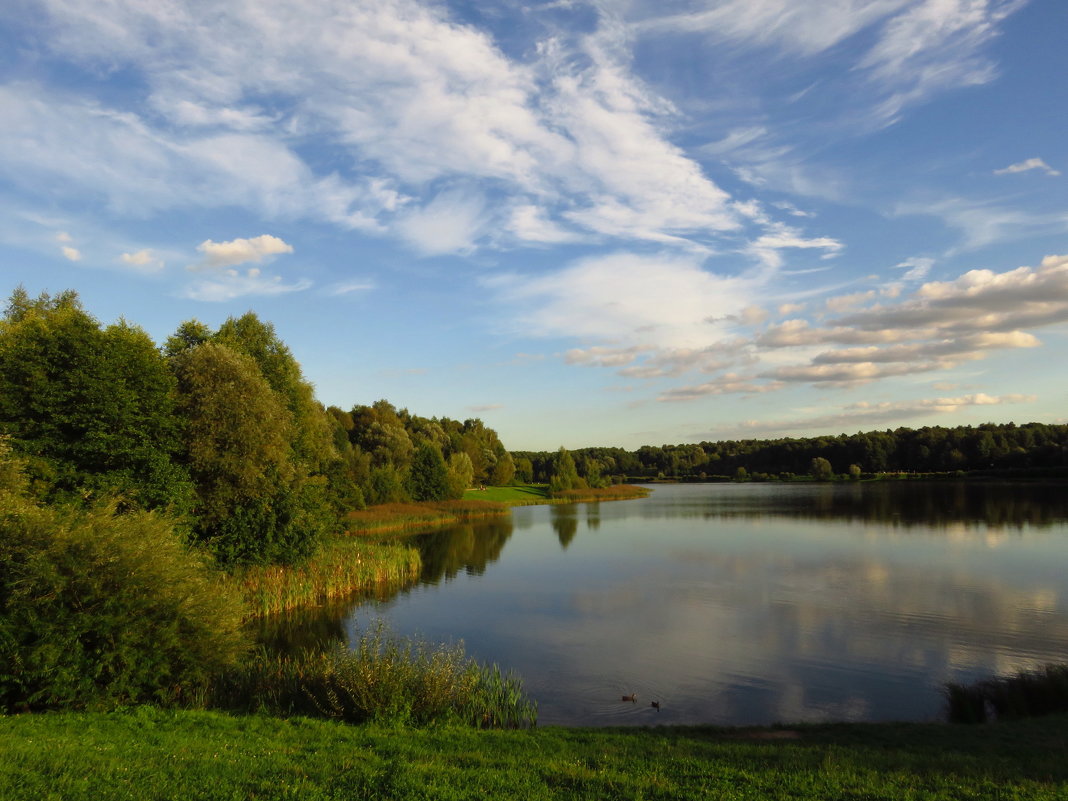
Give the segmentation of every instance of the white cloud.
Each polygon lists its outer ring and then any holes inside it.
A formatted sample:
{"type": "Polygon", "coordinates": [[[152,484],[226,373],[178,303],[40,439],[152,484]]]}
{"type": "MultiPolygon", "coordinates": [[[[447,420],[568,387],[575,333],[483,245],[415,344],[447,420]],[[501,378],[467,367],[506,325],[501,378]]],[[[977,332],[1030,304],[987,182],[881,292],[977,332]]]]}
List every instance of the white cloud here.
{"type": "Polygon", "coordinates": [[[329,294],[335,296],[341,296],[358,292],[363,292],[371,290],[375,288],[374,282],[365,280],[355,280],[351,281],[338,283],[328,288],[329,294]]]}
{"type": "Polygon", "coordinates": [[[56,233],[54,237],[55,241],[62,243],[69,243],[73,241],[73,240],[69,233],[62,231],[56,233]]]}
{"type": "Polygon", "coordinates": [[[197,250],[204,255],[202,262],[193,267],[222,268],[251,262],[260,263],[271,256],[293,252],[293,247],[274,235],[265,234],[250,239],[238,238],[223,242],[215,242],[209,239],[197,246],[197,250]]]}
{"type": "MultiPolygon", "coordinates": [[[[927,398],[901,401],[871,402],[861,402],[840,407],[835,411],[815,416],[775,420],[749,421],[743,425],[747,430],[746,436],[777,436],[787,432],[822,430],[827,431],[855,431],[871,425],[901,425],[943,414],[959,414],[971,408],[1012,404],[1031,403],[1037,400],[1036,396],[1024,394],[988,395],[982,392],[954,397],[927,398]]],[[[709,434],[701,435],[701,439],[712,439],[719,435],[709,434]]]]}
{"type": "Polygon", "coordinates": [[[153,117],[140,104],[127,111],[51,97],[38,86],[29,93],[44,102],[30,111],[22,104],[28,131],[52,131],[41,139],[19,135],[1,143],[31,186],[42,173],[71,182],[83,192],[104,193],[113,205],[141,213],[187,204],[240,204],[277,216],[317,218],[378,233],[394,230],[411,240],[413,228],[430,228],[428,253],[464,249],[476,231],[450,238],[440,229],[448,217],[404,210],[413,198],[457,181],[489,181],[510,200],[500,207],[520,209],[511,232],[528,241],[563,242],[567,230],[546,220],[565,219],[588,232],[662,241],[736,228],[728,197],[668,138],[665,121],[677,113],[632,75],[625,52],[607,28],[562,43],[548,40],[526,63],[506,57],[489,34],[450,19],[443,7],[405,0],[350,4],[274,0],[242,5],[198,2],[173,7],[119,0],[102,8],[95,0],[42,0],[53,14],[40,38],[57,54],[90,69],[127,69],[147,84],[153,117]],[[326,140],[341,151],[334,173],[301,158],[304,143],[326,140]],[[365,178],[351,179],[354,166],[365,178]]]}
{"type": "Polygon", "coordinates": [[[934,264],[936,260],[926,257],[911,257],[895,265],[895,269],[906,269],[906,273],[900,279],[907,282],[920,281],[927,276],[934,264]]]}
{"type": "Polygon", "coordinates": [[[285,284],[280,276],[263,276],[258,268],[250,268],[244,271],[228,269],[207,279],[199,280],[189,285],[183,292],[183,296],[195,300],[214,302],[223,302],[246,296],[268,296],[303,291],[311,286],[311,281],[303,280],[290,284],[285,284]]]}
{"type": "Polygon", "coordinates": [[[501,284],[503,293],[517,308],[524,308],[517,322],[523,332],[546,336],[565,336],[622,343],[622,347],[638,345],[672,348],[703,347],[731,330],[729,322],[709,323],[709,318],[723,320],[754,304],[765,283],[746,277],[724,277],[703,269],[700,257],[669,252],[658,256],[616,253],[583,259],[555,273],[523,281],[513,278],[501,284]]]}
{"type": "Polygon", "coordinates": [[[470,251],[485,229],[487,220],[484,198],[479,193],[458,191],[442,192],[421,208],[413,208],[400,218],[397,224],[398,231],[415,250],[425,255],[470,251]]]}
{"type": "Polygon", "coordinates": [[[1043,159],[1035,157],[1027,159],[1022,162],[1016,163],[1002,169],[993,170],[994,175],[1013,174],[1038,169],[1045,171],[1048,176],[1058,176],[1062,174],[1045,163],[1043,159]]]}
{"type": "Polygon", "coordinates": [[[711,395],[734,394],[758,394],[777,391],[784,386],[781,382],[776,381],[757,383],[752,376],[744,377],[732,373],[728,373],[711,381],[698,385],[675,388],[668,390],[659,396],[658,400],[662,402],[672,402],[689,401],[711,395]]]}
{"type": "Polygon", "coordinates": [[[131,253],[122,253],[120,256],[120,262],[139,272],[158,272],[164,268],[164,262],[159,258],[153,254],[152,250],[148,249],[144,249],[131,253]]]}
{"type": "Polygon", "coordinates": [[[80,261],[82,258],[81,252],[77,249],[71,246],[63,246],[61,249],[62,255],[68,260],[74,262],[80,261]]]}

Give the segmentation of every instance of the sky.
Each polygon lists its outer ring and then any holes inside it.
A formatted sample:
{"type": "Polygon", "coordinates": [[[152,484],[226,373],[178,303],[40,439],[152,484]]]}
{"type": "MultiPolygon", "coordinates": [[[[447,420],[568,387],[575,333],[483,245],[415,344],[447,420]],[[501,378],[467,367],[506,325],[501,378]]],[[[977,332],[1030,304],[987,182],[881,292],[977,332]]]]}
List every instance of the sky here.
{"type": "Polygon", "coordinates": [[[481,417],[512,450],[652,445],[1016,421],[1065,422],[1068,406],[1068,4],[1059,0],[261,0],[6,0],[0,11],[0,291],[78,291],[87,310],[106,324],[125,317],[162,343],[185,319],[217,324],[250,310],[275,325],[324,403],[346,408],[383,398],[422,416],[481,417]]]}

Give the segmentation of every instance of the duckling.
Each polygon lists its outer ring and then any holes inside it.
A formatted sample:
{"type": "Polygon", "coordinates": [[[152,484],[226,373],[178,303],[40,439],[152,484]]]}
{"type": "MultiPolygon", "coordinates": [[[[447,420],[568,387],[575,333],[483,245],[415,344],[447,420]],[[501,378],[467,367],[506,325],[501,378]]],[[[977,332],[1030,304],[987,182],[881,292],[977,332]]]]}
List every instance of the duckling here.
{"type": "Polygon", "coordinates": [[[658,701],[651,701],[650,706],[650,707],[656,709],[658,712],[660,709],[660,702],[658,701]]]}
{"type": "Polygon", "coordinates": [[[629,702],[636,703],[636,693],[630,693],[632,694],[622,696],[621,701],[625,702],[629,702]]]}

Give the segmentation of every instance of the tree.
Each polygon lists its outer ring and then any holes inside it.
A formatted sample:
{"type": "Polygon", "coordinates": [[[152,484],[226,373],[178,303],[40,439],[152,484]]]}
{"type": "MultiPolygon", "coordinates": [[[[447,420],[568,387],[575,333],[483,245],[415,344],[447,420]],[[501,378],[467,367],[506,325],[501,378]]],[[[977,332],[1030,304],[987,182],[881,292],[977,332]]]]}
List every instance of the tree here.
{"type": "Polygon", "coordinates": [[[128,507],[189,509],[191,486],[186,473],[175,460],[181,445],[179,426],[175,416],[176,384],[166,362],[144,330],[121,321],[105,329],[83,310],[75,292],[30,299],[23,289],[13,294],[5,316],[0,322],[0,429],[12,434],[14,448],[31,459],[31,471],[50,485],[52,491],[70,497],[113,492],[122,494],[128,507]]]}
{"type": "Polygon", "coordinates": [[[412,499],[418,501],[438,501],[447,499],[449,495],[447,469],[440,451],[429,442],[422,442],[415,448],[406,483],[407,492],[412,499]]]}
{"type": "Polygon", "coordinates": [[[447,475],[448,497],[452,499],[461,499],[468,487],[472,486],[473,468],[470,457],[463,451],[452,454],[449,458],[447,468],[447,475]]]}
{"type": "Polygon", "coordinates": [[[186,451],[189,469],[197,489],[196,534],[223,562],[293,562],[308,555],[323,532],[325,504],[315,505],[322,488],[295,464],[290,444],[292,437],[290,417],[252,358],[214,341],[189,348],[173,358],[180,391],[179,410],[186,425],[186,451]]]}
{"type": "Polygon", "coordinates": [[[816,457],[811,460],[810,473],[815,480],[822,481],[826,481],[831,480],[834,476],[834,472],[830,462],[825,457],[816,457]]]}
{"type": "Polygon", "coordinates": [[[579,483],[578,473],[572,456],[562,445],[554,458],[553,469],[550,479],[550,495],[558,495],[577,487],[579,483]]]}

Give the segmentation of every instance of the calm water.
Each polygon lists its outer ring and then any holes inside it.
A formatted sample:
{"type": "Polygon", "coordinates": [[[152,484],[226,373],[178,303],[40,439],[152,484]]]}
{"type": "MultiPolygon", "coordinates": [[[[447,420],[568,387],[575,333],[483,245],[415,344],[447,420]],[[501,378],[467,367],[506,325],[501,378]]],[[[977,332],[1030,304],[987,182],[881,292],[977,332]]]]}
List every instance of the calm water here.
{"type": "Polygon", "coordinates": [[[541,724],[595,725],[692,723],[759,724],[781,721],[932,719],[940,716],[940,685],[1068,659],[1068,486],[880,483],[853,485],[664,485],[644,500],[515,509],[510,519],[463,526],[415,538],[424,555],[425,571],[421,585],[384,602],[364,602],[289,618],[277,636],[307,642],[348,635],[373,618],[385,618],[398,633],[419,633],[433,640],[464,640],[469,653],[517,671],[539,704],[541,724]],[[623,703],[621,696],[634,692],[639,702],[623,703]]]}

